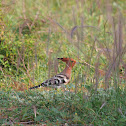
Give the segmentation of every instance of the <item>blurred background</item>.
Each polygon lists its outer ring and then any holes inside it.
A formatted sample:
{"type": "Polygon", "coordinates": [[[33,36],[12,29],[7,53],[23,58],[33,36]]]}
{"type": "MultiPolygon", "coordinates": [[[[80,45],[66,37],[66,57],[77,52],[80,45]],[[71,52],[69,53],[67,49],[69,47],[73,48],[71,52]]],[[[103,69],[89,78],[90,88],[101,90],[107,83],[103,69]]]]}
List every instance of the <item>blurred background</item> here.
{"type": "Polygon", "coordinates": [[[109,0],[69,0],[71,1],[63,0],[36,0],[38,1],[30,0],[19,0],[21,1],[13,0],[1,0],[1,13],[0,24],[1,30],[0,37],[0,75],[1,81],[0,87],[14,88],[18,90],[23,90],[29,87],[34,85],[39,84],[50,77],[59,72],[63,69],[65,64],[60,62],[59,68],[57,58],[60,57],[70,57],[76,60],[80,63],[76,65],[73,71],[72,81],[73,87],[81,87],[85,85],[93,85],[93,88],[101,87],[104,88],[108,88],[110,85],[113,86],[125,85],[126,75],[126,58],[125,51],[126,53],[125,33],[126,29],[125,20],[126,12],[125,1],[109,0]]]}

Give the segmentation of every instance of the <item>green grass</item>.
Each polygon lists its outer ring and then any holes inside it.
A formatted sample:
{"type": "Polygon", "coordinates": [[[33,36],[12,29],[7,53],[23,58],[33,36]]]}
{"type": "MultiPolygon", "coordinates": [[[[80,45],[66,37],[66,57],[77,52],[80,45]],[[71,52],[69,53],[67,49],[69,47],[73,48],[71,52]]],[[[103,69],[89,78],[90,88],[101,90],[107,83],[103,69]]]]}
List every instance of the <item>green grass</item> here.
{"type": "Polygon", "coordinates": [[[93,91],[93,89],[89,96],[85,94],[81,92],[80,92],[76,94],[68,92],[65,93],[60,91],[61,92],[53,91],[46,92],[34,91],[16,92],[13,90],[9,90],[8,92],[4,91],[0,91],[0,95],[2,96],[0,100],[1,111],[0,113],[2,116],[1,124],[10,124],[10,122],[13,124],[22,124],[25,122],[30,122],[33,124],[40,124],[55,125],[59,125],[67,123],[69,125],[75,124],[82,125],[114,125],[112,126],[119,125],[124,126],[126,122],[126,100],[125,102],[126,96],[125,91],[123,91],[119,89],[117,94],[115,90],[111,88],[111,89],[105,91],[105,90],[101,89],[97,91],[93,91]]]}
{"type": "Polygon", "coordinates": [[[92,125],[96,126],[105,125],[103,126],[112,125],[120,125],[122,126],[126,124],[126,86],[125,88],[126,80],[126,43],[125,30],[126,2],[114,0],[109,1],[103,0],[99,1],[93,0],[86,0],[82,1],[72,0],[36,0],[38,1],[30,0],[15,1],[5,0],[0,3],[0,31],[1,29],[0,38],[0,114],[0,123],[4,125],[25,125],[24,123],[36,124],[59,125],[63,124],[73,125],[92,125]],[[71,82],[65,87],[73,93],[67,92],[60,90],[57,91],[50,88],[43,88],[40,90],[35,90],[29,91],[28,88],[34,85],[37,85],[49,78],[62,71],[65,65],[64,63],[56,61],[58,57],[70,57],[79,62],[73,69],[71,82]],[[35,112],[35,107],[36,109],[36,115],[35,112]]]}

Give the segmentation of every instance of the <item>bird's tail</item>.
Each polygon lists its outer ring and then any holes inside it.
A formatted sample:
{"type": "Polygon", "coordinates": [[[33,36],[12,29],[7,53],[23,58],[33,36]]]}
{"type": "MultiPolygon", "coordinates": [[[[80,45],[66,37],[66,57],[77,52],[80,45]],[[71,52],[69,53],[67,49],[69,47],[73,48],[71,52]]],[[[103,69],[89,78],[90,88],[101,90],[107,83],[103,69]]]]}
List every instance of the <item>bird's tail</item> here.
{"type": "Polygon", "coordinates": [[[29,89],[33,89],[41,87],[44,87],[45,86],[44,83],[40,83],[42,84],[29,88],[29,89]]]}

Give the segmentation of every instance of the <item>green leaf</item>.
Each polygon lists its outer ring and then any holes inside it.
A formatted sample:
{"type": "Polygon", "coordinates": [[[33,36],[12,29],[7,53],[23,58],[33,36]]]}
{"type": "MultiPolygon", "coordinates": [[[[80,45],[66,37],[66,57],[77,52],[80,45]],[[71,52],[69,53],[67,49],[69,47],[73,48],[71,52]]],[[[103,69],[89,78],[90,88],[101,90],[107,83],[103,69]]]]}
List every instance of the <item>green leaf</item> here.
{"type": "Polygon", "coordinates": [[[4,57],[4,56],[0,54],[0,59],[3,59],[4,57]]]}

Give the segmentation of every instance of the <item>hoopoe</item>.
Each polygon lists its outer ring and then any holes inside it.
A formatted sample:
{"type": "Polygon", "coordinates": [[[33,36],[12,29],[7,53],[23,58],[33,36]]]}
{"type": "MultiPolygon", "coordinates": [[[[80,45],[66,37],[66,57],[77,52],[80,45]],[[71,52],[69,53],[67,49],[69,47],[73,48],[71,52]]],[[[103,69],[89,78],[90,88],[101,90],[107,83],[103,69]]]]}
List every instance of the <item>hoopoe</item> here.
{"type": "Polygon", "coordinates": [[[65,68],[62,72],[47,80],[40,84],[40,85],[29,88],[30,89],[38,88],[42,86],[43,87],[51,86],[54,87],[59,87],[63,85],[65,85],[70,82],[72,69],[76,63],[76,61],[74,59],[70,58],[56,58],[66,63],[66,67],[65,68]]]}

